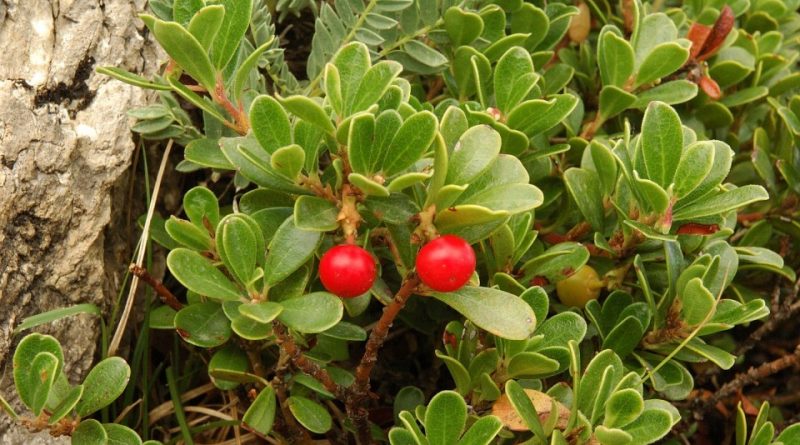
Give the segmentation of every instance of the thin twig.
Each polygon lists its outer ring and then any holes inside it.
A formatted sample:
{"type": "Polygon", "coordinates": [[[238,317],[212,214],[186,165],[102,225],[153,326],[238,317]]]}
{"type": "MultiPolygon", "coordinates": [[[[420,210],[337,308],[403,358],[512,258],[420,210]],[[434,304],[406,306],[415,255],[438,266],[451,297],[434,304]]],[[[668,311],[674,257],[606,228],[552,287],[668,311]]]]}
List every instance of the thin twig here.
{"type": "Polygon", "coordinates": [[[291,361],[297,368],[320,381],[326,388],[330,392],[338,396],[342,395],[343,391],[341,387],[333,381],[328,372],[317,364],[306,357],[294,341],[285,326],[276,320],[273,323],[273,331],[280,347],[288,356],[291,361]]]}
{"type": "MultiPolygon", "coordinates": [[[[139,242],[137,256],[135,263],[136,266],[142,267],[147,249],[146,249],[149,238],[149,231],[158,198],[160,187],[173,142],[170,138],[165,148],[154,186],[153,192],[139,242]]],[[[126,327],[135,298],[136,291],[138,286],[139,277],[134,276],[131,281],[130,287],[123,312],[121,316],[111,341],[108,350],[108,356],[116,355],[120,343],[126,327]]]]}
{"type": "Polygon", "coordinates": [[[791,292],[784,300],[784,307],[777,311],[773,311],[771,318],[752,333],[748,339],[735,351],[735,355],[741,355],[747,352],[751,349],[766,336],[771,333],[776,329],[785,321],[791,318],[800,311],[800,302],[795,301],[800,290],[800,280],[797,280],[795,283],[791,292]],[[790,303],[787,307],[785,303],[790,303]]]}
{"type": "Polygon", "coordinates": [[[183,305],[171,291],[165,287],[161,281],[150,275],[144,267],[138,266],[135,264],[131,264],[129,269],[132,274],[152,287],[160,298],[162,302],[177,311],[182,309],[183,305]]]}
{"type": "Polygon", "coordinates": [[[370,376],[377,359],[378,352],[382,346],[394,321],[419,284],[419,278],[415,275],[410,275],[406,280],[391,303],[385,307],[381,317],[371,332],[365,347],[365,351],[356,370],[355,381],[349,394],[345,401],[349,417],[353,422],[357,431],[357,440],[360,445],[367,445],[372,443],[372,439],[368,419],[368,411],[364,405],[369,396],[370,382],[370,376]]]}
{"type": "Polygon", "coordinates": [[[744,387],[751,384],[756,383],[760,380],[790,367],[797,365],[800,361],[800,343],[792,353],[756,367],[751,367],[748,371],[739,374],[732,380],[721,387],[707,402],[707,406],[711,406],[735,393],[744,387]]]}

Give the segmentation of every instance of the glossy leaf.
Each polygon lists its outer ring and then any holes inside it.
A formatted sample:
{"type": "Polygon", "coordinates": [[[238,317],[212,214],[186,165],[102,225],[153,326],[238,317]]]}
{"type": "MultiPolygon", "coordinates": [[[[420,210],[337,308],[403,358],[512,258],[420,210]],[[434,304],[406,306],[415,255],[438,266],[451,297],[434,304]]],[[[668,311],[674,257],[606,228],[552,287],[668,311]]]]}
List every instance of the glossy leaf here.
{"type": "Polygon", "coordinates": [[[646,168],[647,178],[665,189],[671,184],[681,156],[683,144],[683,133],[680,119],[676,111],[664,103],[652,102],[645,113],[642,125],[641,146],[642,154],[646,168]]]}
{"type": "Polygon", "coordinates": [[[341,300],[333,295],[325,292],[316,292],[302,296],[282,301],[283,310],[278,316],[278,320],[295,330],[304,333],[317,333],[326,331],[339,323],[343,315],[343,306],[341,300]]]}
{"type": "Polygon", "coordinates": [[[275,393],[271,386],[266,386],[259,394],[245,413],[242,421],[254,430],[264,435],[268,435],[272,429],[277,408],[277,401],[275,393]]]}
{"type": "Polygon", "coordinates": [[[322,239],[322,234],[319,232],[300,229],[295,225],[294,218],[289,218],[279,227],[269,245],[269,251],[264,267],[265,281],[269,286],[273,286],[290,275],[308,261],[313,255],[322,239]]]}
{"type": "Polygon", "coordinates": [[[515,340],[527,339],[534,330],[536,325],[535,314],[527,303],[515,295],[495,289],[480,287],[466,286],[456,291],[448,293],[434,293],[433,297],[447,304],[481,328],[500,337],[515,340]]]}
{"type": "Polygon", "coordinates": [[[332,425],[332,419],[326,408],[314,401],[305,397],[295,396],[291,396],[286,401],[289,409],[292,414],[302,426],[314,433],[322,434],[328,431],[332,425]]]}
{"type": "Polygon", "coordinates": [[[76,411],[79,416],[85,417],[109,405],[121,395],[127,386],[131,373],[129,365],[121,357],[110,357],[101,361],[90,370],[83,382],[84,390],[80,400],[76,407],[76,411]]]}
{"type": "Polygon", "coordinates": [[[174,22],[164,22],[159,20],[155,22],[152,31],[159,43],[175,62],[210,92],[216,86],[216,72],[206,51],[198,40],[182,26],[174,22]]]}
{"type": "Polygon", "coordinates": [[[212,57],[215,67],[221,70],[227,66],[239,48],[242,39],[249,26],[253,7],[253,0],[220,0],[219,4],[225,7],[225,18],[215,39],[212,49],[212,57]]]}
{"type": "Polygon", "coordinates": [[[229,339],[232,333],[230,323],[223,310],[223,306],[213,302],[191,304],[185,307],[176,314],[174,321],[176,331],[185,341],[193,345],[204,348],[210,348],[222,345],[229,339]]]}
{"type": "Polygon", "coordinates": [[[178,281],[188,289],[208,297],[225,301],[230,300],[238,300],[241,296],[239,289],[219,270],[206,258],[194,251],[183,248],[177,248],[170,252],[167,258],[167,266],[178,281]]]}
{"type": "Polygon", "coordinates": [[[458,394],[452,391],[441,391],[432,398],[425,412],[425,424],[426,436],[430,445],[447,445],[455,443],[461,435],[464,429],[467,417],[467,407],[462,397],[458,394]]]}

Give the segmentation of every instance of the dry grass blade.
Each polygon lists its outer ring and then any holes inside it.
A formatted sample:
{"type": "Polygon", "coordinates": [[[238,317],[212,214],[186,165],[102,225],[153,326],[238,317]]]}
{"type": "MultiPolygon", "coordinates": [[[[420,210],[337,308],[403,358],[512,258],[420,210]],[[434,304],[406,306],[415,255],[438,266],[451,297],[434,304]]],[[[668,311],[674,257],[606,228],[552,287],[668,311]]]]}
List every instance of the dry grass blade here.
{"type": "MultiPolygon", "coordinates": [[[[153,192],[137,250],[136,266],[142,267],[145,258],[147,242],[149,238],[149,230],[160,190],[160,186],[162,181],[166,166],[173,143],[174,142],[170,139],[167,144],[164,152],[154,186],[153,192]]],[[[132,309],[139,280],[138,276],[133,276],[123,312],[121,315],[108,349],[108,356],[115,356],[118,348],[125,331],[130,313],[132,309]]]]}

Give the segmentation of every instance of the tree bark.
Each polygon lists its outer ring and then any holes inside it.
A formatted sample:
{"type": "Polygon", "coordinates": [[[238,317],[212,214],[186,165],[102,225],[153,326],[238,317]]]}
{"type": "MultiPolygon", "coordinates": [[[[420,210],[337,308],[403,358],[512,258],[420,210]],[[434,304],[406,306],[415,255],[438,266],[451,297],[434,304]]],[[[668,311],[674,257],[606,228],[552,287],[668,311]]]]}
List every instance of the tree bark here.
{"type": "MultiPolygon", "coordinates": [[[[161,58],[135,15],[144,9],[146,0],[0,0],[0,40],[3,50],[3,61],[0,65],[0,303],[3,309],[0,319],[0,365],[3,371],[0,389],[5,397],[15,400],[11,371],[11,355],[22,334],[12,335],[13,328],[25,317],[51,309],[89,302],[108,310],[115,299],[130,258],[122,215],[127,206],[128,171],[135,148],[126,111],[145,102],[145,92],[93,72],[97,66],[119,66],[135,72],[150,74],[161,58]]],[[[59,338],[64,347],[67,374],[73,384],[80,381],[94,360],[99,330],[97,317],[79,315],[36,329],[59,338]]],[[[34,436],[11,425],[5,415],[0,414],[0,444],[58,443],[42,433],[34,436]]]]}

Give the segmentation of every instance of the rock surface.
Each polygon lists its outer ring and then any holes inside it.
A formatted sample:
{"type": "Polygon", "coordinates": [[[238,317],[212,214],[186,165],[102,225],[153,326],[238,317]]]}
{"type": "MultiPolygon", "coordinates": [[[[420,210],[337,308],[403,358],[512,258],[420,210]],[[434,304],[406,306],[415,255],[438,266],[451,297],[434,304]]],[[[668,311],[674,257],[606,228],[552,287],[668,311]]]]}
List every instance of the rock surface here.
{"type": "MultiPolygon", "coordinates": [[[[12,329],[26,316],[59,307],[88,302],[108,309],[116,297],[130,252],[125,250],[127,242],[109,223],[125,219],[115,215],[126,210],[112,204],[126,201],[116,194],[127,193],[127,173],[134,150],[126,110],[145,101],[145,92],[93,72],[96,66],[116,65],[140,73],[152,73],[160,57],[135,14],[145,9],[146,0],[5,0],[0,3],[0,40],[3,44],[3,61],[0,65],[0,303],[4,307],[0,323],[0,393],[15,401],[10,369],[11,355],[21,335],[12,336],[12,329]]],[[[94,359],[98,334],[97,318],[80,315],[45,326],[41,330],[58,338],[64,346],[68,374],[73,383],[81,379],[94,359]]],[[[32,435],[8,424],[8,418],[0,416],[0,444],[61,443],[45,434],[32,435]]]]}

